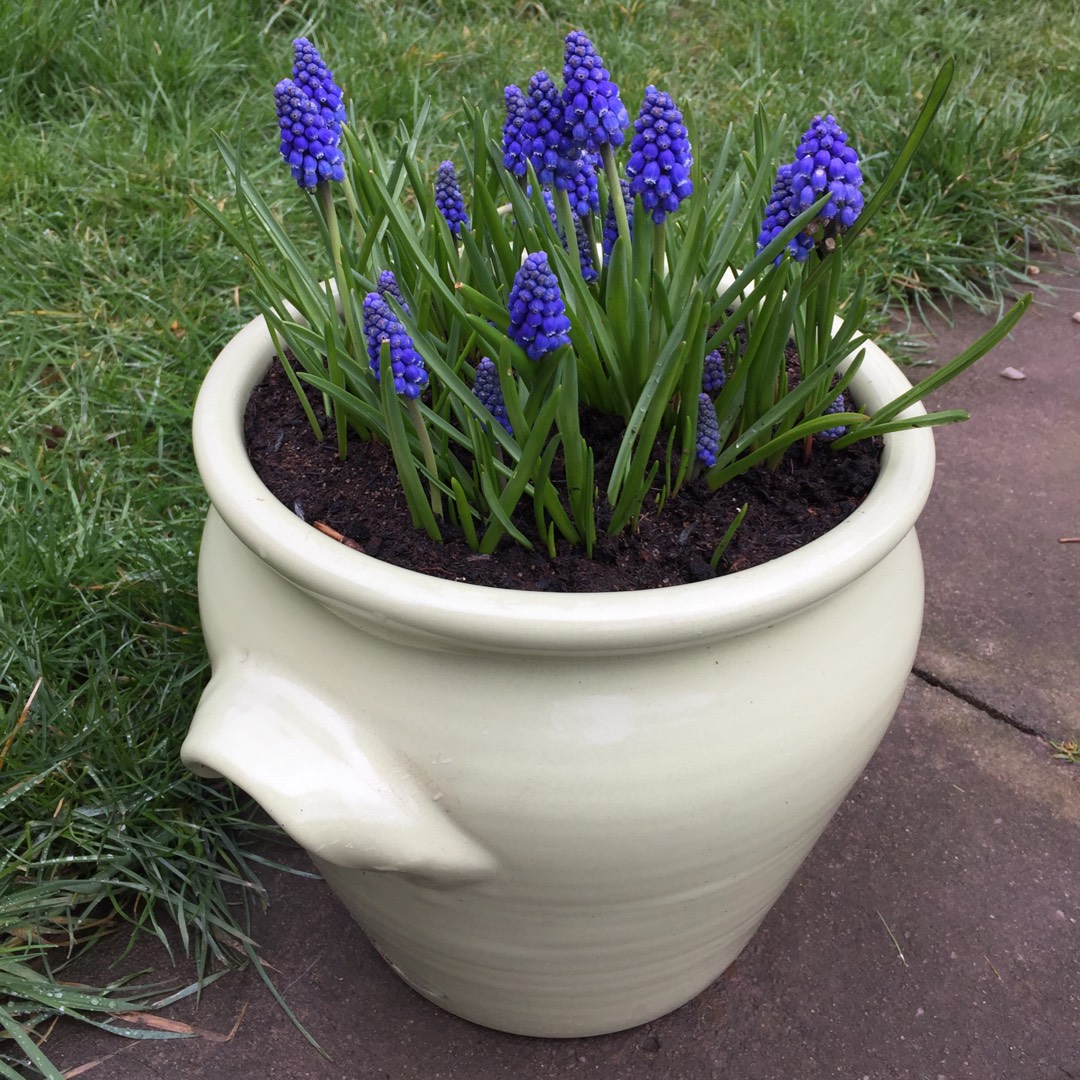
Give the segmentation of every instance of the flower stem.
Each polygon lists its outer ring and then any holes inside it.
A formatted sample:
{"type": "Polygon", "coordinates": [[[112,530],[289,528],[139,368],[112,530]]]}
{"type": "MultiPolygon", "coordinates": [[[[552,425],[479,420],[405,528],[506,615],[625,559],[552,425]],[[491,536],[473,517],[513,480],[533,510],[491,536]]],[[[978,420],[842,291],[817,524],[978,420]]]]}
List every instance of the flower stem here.
{"type": "Polygon", "coordinates": [[[614,206],[618,234],[623,240],[624,244],[628,249],[631,241],[629,221],[627,215],[625,203],[622,196],[622,187],[614,155],[614,151],[610,143],[604,143],[601,148],[601,155],[609,192],[609,198],[614,206]]]}
{"type": "Polygon", "coordinates": [[[665,270],[665,251],[666,229],[664,222],[654,223],[654,240],[652,258],[652,267],[653,275],[651,293],[652,297],[650,338],[651,354],[654,358],[659,348],[661,332],[662,306],[659,301],[659,291],[664,288],[662,284],[665,270]]]}
{"type": "Polygon", "coordinates": [[[588,241],[593,264],[598,273],[603,264],[603,255],[601,246],[598,242],[593,217],[590,213],[583,221],[584,230],[588,241]]]}
{"type": "Polygon", "coordinates": [[[573,213],[568,193],[565,189],[557,189],[554,193],[554,203],[559,224],[564,234],[566,247],[571,252],[575,252],[577,244],[576,235],[573,219],[573,213]]]}
{"type": "MultiPolygon", "coordinates": [[[[425,464],[432,478],[438,475],[438,468],[433,448],[420,410],[419,401],[415,398],[406,400],[406,407],[410,418],[416,431],[421,447],[425,464]]],[[[442,494],[433,479],[429,479],[429,487],[431,508],[437,518],[441,518],[443,514],[442,505],[442,494]]]]}
{"type": "MultiPolygon", "coordinates": [[[[317,196],[328,232],[336,282],[338,287],[338,296],[344,308],[349,332],[355,346],[359,338],[351,324],[354,320],[350,318],[351,307],[342,258],[341,236],[334,202],[329,180],[320,180],[316,188],[317,196]]],[[[335,423],[339,459],[344,460],[347,455],[347,420],[344,410],[332,402],[331,407],[335,423]]],[[[344,388],[344,380],[336,350],[330,347],[327,358],[330,381],[337,387],[344,388]]],[[[332,292],[328,283],[327,289],[331,303],[335,304],[332,292]]]]}
{"type": "Polygon", "coordinates": [[[358,249],[362,249],[366,240],[366,232],[361,222],[360,211],[357,196],[347,171],[345,178],[340,184],[345,193],[353,226],[355,241],[358,249]]]}

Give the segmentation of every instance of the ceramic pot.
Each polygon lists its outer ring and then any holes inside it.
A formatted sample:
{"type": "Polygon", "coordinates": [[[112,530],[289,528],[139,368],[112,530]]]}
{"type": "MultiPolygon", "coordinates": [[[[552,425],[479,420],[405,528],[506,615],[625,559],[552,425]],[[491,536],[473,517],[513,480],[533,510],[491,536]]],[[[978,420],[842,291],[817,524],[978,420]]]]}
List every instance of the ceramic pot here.
{"type": "MultiPolygon", "coordinates": [[[[212,366],[199,397],[193,424],[198,465],[212,503],[200,553],[198,593],[213,672],[181,753],[201,776],[226,776],[251,794],[302,846],[396,972],[423,995],[456,1014],[501,1030],[539,1036],[582,1036],[635,1026],[674,1009],[708,986],[734,960],[790,879],[869,760],[893,716],[913,660],[923,614],[922,564],[913,527],[933,480],[933,439],[927,428],[887,436],[880,478],[860,509],[823,538],[769,564],[712,581],[636,593],[557,595],[506,591],[439,580],[373,560],[320,535],[277,502],[255,475],[245,455],[241,425],[245,403],[273,357],[272,343],[260,318],[233,339],[212,366]]],[[[871,408],[905,390],[908,381],[873,345],[853,388],[857,399],[871,408]]]]}

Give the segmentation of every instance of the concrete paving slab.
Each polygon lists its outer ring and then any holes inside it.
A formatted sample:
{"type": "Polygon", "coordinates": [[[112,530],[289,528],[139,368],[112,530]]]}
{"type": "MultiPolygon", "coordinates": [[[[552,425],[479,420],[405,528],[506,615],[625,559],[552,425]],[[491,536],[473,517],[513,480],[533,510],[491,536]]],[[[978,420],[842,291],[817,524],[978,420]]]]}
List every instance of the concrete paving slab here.
{"type": "MultiPolygon", "coordinates": [[[[1056,296],[1042,289],[1011,337],[972,369],[933,396],[932,408],[966,408],[971,420],[937,430],[938,465],[934,489],[918,529],[926,563],[927,605],[916,670],[1027,727],[1059,741],[1080,738],[1080,543],[1061,543],[1064,538],[1080,538],[1080,324],[1071,317],[1080,310],[1080,261],[1074,257],[1049,261],[1038,280],[1055,290],[1056,296]],[[1022,381],[1001,376],[1008,367],[1024,374],[1022,381]]],[[[965,309],[957,312],[951,328],[935,320],[936,337],[920,333],[930,359],[946,362],[987,329],[992,321],[965,309]]]]}
{"type": "Polygon", "coordinates": [[[239,1025],[228,1042],[131,1043],[73,1026],[56,1029],[46,1048],[64,1069],[100,1062],[79,1075],[95,1080],[206,1077],[223,1080],[505,1080],[538,1077],[601,1077],[622,1080],[813,1080],[834,1076],[853,1080],[1064,1080],[1080,1077],[1080,768],[1053,761],[1041,741],[987,716],[956,697],[913,676],[898,716],[878,753],[796,878],[735,965],[705,993],[670,1016],[633,1030],[593,1039],[537,1040],[491,1032],[446,1014],[419,997],[393,975],[320,882],[275,876],[272,909],[255,926],[262,952],[288,1002],[330,1055],[323,1059],[293,1028],[251,971],[229,977],[210,989],[198,1011],[187,1001],[168,1014],[222,1034],[239,1025]]]}

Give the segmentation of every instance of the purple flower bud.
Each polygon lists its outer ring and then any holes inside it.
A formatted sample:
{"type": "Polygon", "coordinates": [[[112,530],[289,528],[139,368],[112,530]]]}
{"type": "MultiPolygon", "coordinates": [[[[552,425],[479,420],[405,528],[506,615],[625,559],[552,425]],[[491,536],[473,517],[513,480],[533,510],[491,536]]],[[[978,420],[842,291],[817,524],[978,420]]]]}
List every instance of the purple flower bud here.
{"type": "MultiPolygon", "coordinates": [[[[614,200],[610,196],[604,219],[602,245],[604,264],[607,264],[618,235],[617,219],[614,200]]],[[[621,193],[627,214],[631,238],[633,234],[633,197],[630,192],[629,183],[625,180],[620,180],[621,193]]]]}
{"type": "Polygon", "coordinates": [[[492,415],[509,434],[513,434],[512,427],[508,418],[497,370],[493,360],[484,356],[477,365],[473,391],[477,399],[492,415]]]}
{"type": "Polygon", "coordinates": [[[696,459],[709,468],[716,464],[716,457],[719,451],[719,425],[711,397],[706,393],[699,394],[698,407],[696,449],[696,459]]]}
{"type": "MultiPolygon", "coordinates": [[[[841,425],[836,427],[830,428],[817,432],[817,438],[828,441],[836,440],[847,432],[846,426],[841,425]]],[[[847,411],[844,395],[840,394],[835,399],[823,412],[823,415],[830,415],[847,411]]]]}
{"type": "Polygon", "coordinates": [[[702,388],[705,393],[712,394],[722,389],[726,381],[726,375],[721,350],[714,350],[706,355],[703,368],[702,388]]]}
{"type": "Polygon", "coordinates": [[[596,164],[591,155],[585,154],[576,163],[576,171],[566,179],[565,184],[560,185],[557,178],[556,186],[563,186],[567,190],[572,210],[578,217],[586,217],[591,213],[599,210],[599,196],[596,172],[596,164]]]}
{"type": "Polygon", "coordinates": [[[281,138],[280,151],[294,179],[302,189],[314,189],[321,180],[344,180],[343,156],[338,148],[338,131],[328,126],[316,102],[290,79],[284,79],[275,86],[275,99],[281,138]]]}
{"type": "Polygon", "coordinates": [[[410,399],[416,399],[429,379],[424,362],[416,351],[413,342],[384,299],[377,291],[366,294],[363,303],[363,328],[367,346],[370,367],[378,380],[380,376],[381,342],[389,342],[395,392],[410,399]]]}
{"type": "Polygon", "coordinates": [[[534,361],[568,343],[570,322],[566,315],[557,278],[549,268],[546,253],[538,252],[527,256],[514,278],[508,302],[510,318],[508,334],[526,353],[534,361]]]}
{"type": "Polygon", "coordinates": [[[595,267],[593,250],[581,218],[575,213],[573,217],[581,271],[584,281],[590,283],[598,280],[599,274],[595,267]]]}
{"type": "Polygon", "coordinates": [[[440,163],[435,183],[435,201],[437,207],[447,222],[451,232],[455,236],[459,235],[462,225],[468,228],[471,222],[466,211],[453,163],[448,160],[440,163]]]}
{"type": "Polygon", "coordinates": [[[409,306],[403,297],[393,272],[387,269],[381,272],[377,284],[377,291],[384,299],[388,296],[393,298],[407,315],[411,314],[409,306]]]}
{"type": "Polygon", "coordinates": [[[631,194],[640,195],[644,207],[651,212],[655,223],[662,223],[693,190],[690,174],[692,154],[682,116],[668,94],[649,85],[638,119],[634,123],[635,134],[630,145],[631,155],[626,167],[631,194]]]}

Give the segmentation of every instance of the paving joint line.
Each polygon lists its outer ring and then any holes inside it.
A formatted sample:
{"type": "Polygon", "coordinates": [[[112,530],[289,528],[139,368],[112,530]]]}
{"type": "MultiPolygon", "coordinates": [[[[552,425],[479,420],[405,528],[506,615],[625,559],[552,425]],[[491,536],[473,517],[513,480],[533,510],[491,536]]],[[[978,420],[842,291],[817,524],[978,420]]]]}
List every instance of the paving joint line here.
{"type": "Polygon", "coordinates": [[[1048,739],[1047,734],[1029,725],[1006,713],[974,694],[951,684],[923,668],[913,667],[912,674],[929,685],[943,690],[993,718],[1010,726],[1024,734],[1036,737],[1044,741],[1048,739]]]}

